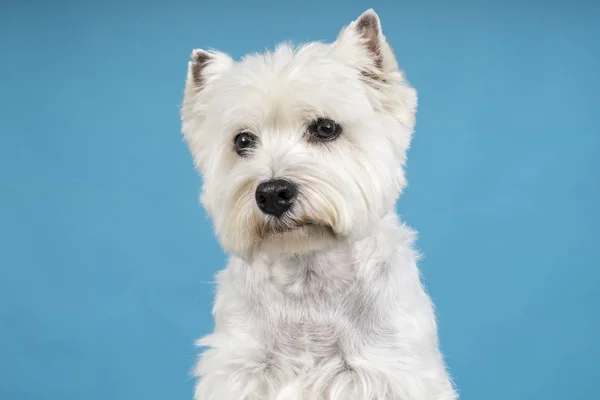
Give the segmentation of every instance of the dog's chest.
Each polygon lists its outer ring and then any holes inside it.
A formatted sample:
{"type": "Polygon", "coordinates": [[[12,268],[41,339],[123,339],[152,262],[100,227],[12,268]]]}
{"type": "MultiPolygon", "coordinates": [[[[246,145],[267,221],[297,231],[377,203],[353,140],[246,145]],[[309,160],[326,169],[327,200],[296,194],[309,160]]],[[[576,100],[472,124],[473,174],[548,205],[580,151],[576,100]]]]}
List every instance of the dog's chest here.
{"type": "Polygon", "coordinates": [[[337,262],[323,262],[317,265],[310,264],[300,265],[294,269],[281,270],[274,269],[269,284],[269,291],[274,293],[266,310],[263,331],[274,351],[280,354],[284,354],[305,364],[304,366],[317,365],[332,359],[343,359],[350,349],[354,349],[364,341],[366,333],[364,327],[373,324],[367,322],[375,317],[374,303],[367,296],[351,262],[333,260],[337,262]]]}

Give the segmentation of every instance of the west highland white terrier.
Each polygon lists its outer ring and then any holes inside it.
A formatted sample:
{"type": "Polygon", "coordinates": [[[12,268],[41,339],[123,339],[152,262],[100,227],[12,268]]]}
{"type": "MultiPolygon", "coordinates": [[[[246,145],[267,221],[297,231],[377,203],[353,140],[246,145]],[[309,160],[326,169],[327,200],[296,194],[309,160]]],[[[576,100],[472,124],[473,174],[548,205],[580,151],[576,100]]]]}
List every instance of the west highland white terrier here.
{"type": "Polygon", "coordinates": [[[189,65],[182,109],[182,130],[203,180],[201,202],[213,220],[216,234],[225,250],[232,254],[227,267],[217,275],[218,285],[214,308],[215,332],[197,342],[205,349],[194,372],[198,378],[195,400],[288,400],[292,399],[339,400],[451,400],[457,397],[438,346],[437,328],[432,303],[421,284],[414,247],[415,233],[397,219],[395,203],[406,183],[403,168],[415,121],[417,94],[405,78],[381,30],[379,16],[370,9],[342,30],[333,44],[312,43],[295,48],[285,43],[267,54],[250,55],[237,62],[219,51],[194,50],[189,65]]]}

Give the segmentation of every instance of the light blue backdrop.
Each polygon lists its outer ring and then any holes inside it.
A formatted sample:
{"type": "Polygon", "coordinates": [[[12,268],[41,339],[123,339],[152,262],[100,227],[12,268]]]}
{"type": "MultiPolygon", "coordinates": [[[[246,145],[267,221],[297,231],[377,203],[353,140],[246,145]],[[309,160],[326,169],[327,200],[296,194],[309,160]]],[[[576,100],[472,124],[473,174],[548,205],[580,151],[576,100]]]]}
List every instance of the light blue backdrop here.
{"type": "Polygon", "coordinates": [[[409,188],[397,207],[404,218],[421,232],[419,244],[426,257],[421,264],[426,284],[437,305],[442,346],[464,400],[597,400],[600,392],[600,251],[598,246],[600,219],[600,3],[572,1],[396,1],[304,1],[297,3],[154,1],[14,1],[2,1],[0,8],[0,400],[136,400],[191,399],[193,381],[188,375],[195,358],[193,340],[211,330],[212,275],[226,262],[197,199],[200,183],[180,134],[179,110],[188,55],[193,47],[216,47],[237,56],[285,41],[332,40],[343,25],[374,6],[405,70],[420,92],[418,127],[408,163],[409,188]]]}

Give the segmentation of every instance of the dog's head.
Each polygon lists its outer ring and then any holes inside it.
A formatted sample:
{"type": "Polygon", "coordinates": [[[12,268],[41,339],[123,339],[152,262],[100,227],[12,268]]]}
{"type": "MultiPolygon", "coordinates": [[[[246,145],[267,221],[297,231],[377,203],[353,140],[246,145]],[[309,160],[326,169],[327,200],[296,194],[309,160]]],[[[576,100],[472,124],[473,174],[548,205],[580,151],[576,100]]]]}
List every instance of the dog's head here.
{"type": "Polygon", "coordinates": [[[405,184],[403,167],[412,132],[417,101],[416,93],[406,81],[382,32],[377,14],[370,9],[343,29],[334,44],[312,43],[298,48],[282,45],[265,54],[247,56],[237,63],[227,55],[214,51],[194,50],[189,66],[182,110],[183,132],[203,179],[202,202],[214,222],[216,232],[224,248],[239,255],[261,251],[300,252],[332,245],[340,241],[361,237],[392,208],[405,184]]]}

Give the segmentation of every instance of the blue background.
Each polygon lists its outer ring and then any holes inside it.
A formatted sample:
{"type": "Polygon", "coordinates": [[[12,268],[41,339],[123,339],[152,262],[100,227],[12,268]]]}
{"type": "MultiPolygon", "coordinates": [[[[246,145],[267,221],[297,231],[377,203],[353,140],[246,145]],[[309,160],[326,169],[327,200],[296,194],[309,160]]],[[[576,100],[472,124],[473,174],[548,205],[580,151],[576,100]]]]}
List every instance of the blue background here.
{"type": "Polygon", "coordinates": [[[598,2],[568,1],[344,1],[337,4],[308,0],[297,3],[153,1],[85,2],[2,1],[0,8],[0,398],[4,400],[191,399],[193,383],[189,373],[196,356],[193,340],[211,330],[212,275],[226,263],[197,199],[200,183],[180,134],[179,109],[189,53],[193,47],[218,48],[237,57],[285,41],[333,40],[342,26],[374,6],[403,67],[421,95],[417,131],[409,156],[408,173],[410,185],[397,207],[404,218],[421,232],[419,244],[425,256],[421,266],[428,289],[437,304],[442,346],[464,400],[598,399],[600,370],[600,257],[598,247],[600,216],[600,6],[598,2]]]}

